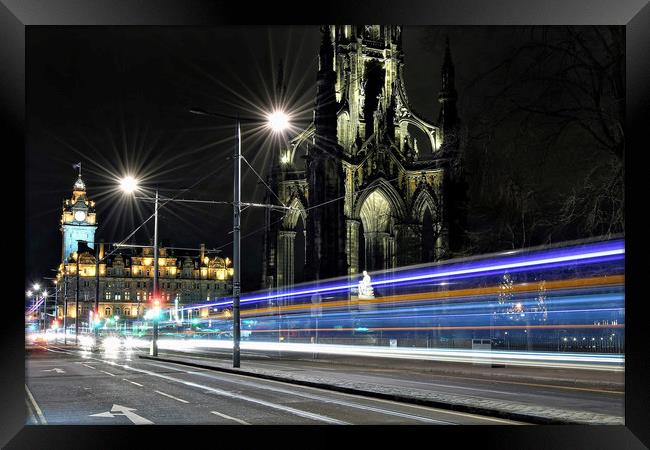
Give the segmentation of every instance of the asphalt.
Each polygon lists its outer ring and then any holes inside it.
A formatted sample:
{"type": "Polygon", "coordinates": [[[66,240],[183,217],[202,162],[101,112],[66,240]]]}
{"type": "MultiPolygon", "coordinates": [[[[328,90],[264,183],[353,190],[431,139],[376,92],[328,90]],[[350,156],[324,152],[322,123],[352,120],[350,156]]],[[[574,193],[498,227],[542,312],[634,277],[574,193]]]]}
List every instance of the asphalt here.
{"type": "Polygon", "coordinates": [[[276,380],[253,378],[246,374],[236,374],[164,361],[154,361],[142,358],[132,352],[94,353],[81,351],[69,346],[50,345],[47,349],[36,347],[28,349],[26,365],[26,398],[29,414],[27,424],[111,425],[116,424],[222,424],[226,425],[357,424],[416,424],[435,425],[464,424],[513,424],[513,421],[426,406],[356,395],[276,380]]]}
{"type": "MultiPolygon", "coordinates": [[[[300,385],[408,403],[538,424],[624,424],[624,404],[623,373],[610,373],[602,371],[508,368],[468,364],[442,364],[430,365],[425,368],[408,363],[386,364],[382,367],[364,360],[338,359],[330,356],[314,359],[314,355],[287,355],[251,353],[242,353],[241,367],[233,370],[228,352],[213,351],[209,354],[186,353],[162,350],[156,359],[224,373],[235,373],[263,379],[289,382],[300,385]]],[[[139,358],[150,359],[146,354],[139,353],[139,358]]]]}

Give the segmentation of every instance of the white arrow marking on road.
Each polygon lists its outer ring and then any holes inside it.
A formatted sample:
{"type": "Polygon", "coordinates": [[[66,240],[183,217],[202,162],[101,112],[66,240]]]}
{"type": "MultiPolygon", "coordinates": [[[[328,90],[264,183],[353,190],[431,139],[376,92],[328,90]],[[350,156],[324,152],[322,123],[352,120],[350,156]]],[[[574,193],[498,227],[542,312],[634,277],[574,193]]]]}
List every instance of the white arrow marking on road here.
{"type": "Polygon", "coordinates": [[[88,415],[95,417],[106,417],[111,418],[120,415],[126,416],[134,424],[142,425],[145,424],[153,424],[153,422],[149,420],[134,413],[137,409],[131,408],[116,404],[113,405],[110,411],[88,415]]]}
{"type": "Polygon", "coordinates": [[[52,368],[54,369],[44,370],[41,371],[45,371],[51,371],[49,372],[53,371],[57,373],[65,373],[65,370],[58,368],[52,368]]]}
{"type": "Polygon", "coordinates": [[[111,418],[116,416],[109,411],[106,412],[93,414],[89,415],[91,416],[96,417],[109,417],[111,418]]]}

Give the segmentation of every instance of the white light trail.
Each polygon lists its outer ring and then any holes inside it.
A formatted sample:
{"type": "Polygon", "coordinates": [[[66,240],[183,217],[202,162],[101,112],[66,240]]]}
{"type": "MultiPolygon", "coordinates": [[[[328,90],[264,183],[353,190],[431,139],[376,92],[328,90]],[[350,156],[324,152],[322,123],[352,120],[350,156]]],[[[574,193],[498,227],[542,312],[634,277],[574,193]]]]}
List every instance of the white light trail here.
{"type": "MultiPolygon", "coordinates": [[[[610,371],[615,372],[624,372],[625,355],[511,351],[496,350],[446,349],[396,348],[353,345],[312,344],[265,342],[249,342],[241,342],[241,349],[251,351],[313,353],[350,356],[433,361],[469,363],[496,363],[519,366],[610,371]]],[[[210,349],[232,350],[232,341],[228,340],[192,339],[191,341],[179,339],[164,339],[159,341],[159,348],[163,349],[190,352],[197,352],[210,349]]]]}

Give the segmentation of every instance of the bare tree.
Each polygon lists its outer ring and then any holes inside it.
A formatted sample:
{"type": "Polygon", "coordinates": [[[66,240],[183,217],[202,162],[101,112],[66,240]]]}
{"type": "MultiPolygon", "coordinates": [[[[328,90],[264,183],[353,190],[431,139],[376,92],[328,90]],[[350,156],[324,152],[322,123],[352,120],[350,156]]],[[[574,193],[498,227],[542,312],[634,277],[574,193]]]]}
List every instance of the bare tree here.
{"type": "Polygon", "coordinates": [[[479,227],[471,233],[476,248],[518,247],[585,236],[605,235],[621,232],[624,228],[623,166],[624,144],[624,29],[620,27],[533,27],[518,30],[524,43],[492,68],[471,82],[467,94],[483,100],[474,117],[468,120],[468,170],[471,175],[473,223],[479,227]]]}

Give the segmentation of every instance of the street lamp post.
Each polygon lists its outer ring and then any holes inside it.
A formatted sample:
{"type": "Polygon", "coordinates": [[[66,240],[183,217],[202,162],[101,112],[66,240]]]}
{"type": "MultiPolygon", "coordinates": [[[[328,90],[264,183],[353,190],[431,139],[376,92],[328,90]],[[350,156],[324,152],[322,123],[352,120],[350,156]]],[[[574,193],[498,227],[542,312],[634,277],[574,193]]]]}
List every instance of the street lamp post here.
{"type": "MultiPolygon", "coordinates": [[[[233,316],[233,368],[240,368],[240,296],[241,292],[240,275],[240,227],[241,205],[241,121],[239,114],[235,117],[227,115],[194,108],[189,111],[194,114],[211,116],[236,120],[237,136],[237,144],[234,159],[233,207],[233,316]]],[[[276,131],[280,131],[288,126],[288,116],[282,112],[278,111],[268,116],[268,125],[276,131]]],[[[255,205],[258,206],[268,206],[266,205],[255,205]]]]}
{"type": "Polygon", "coordinates": [[[43,306],[42,325],[42,329],[44,333],[46,331],[47,317],[47,291],[43,290],[42,294],[43,298],[43,306]]]}
{"type": "MultiPolygon", "coordinates": [[[[55,286],[55,295],[54,312],[53,316],[55,321],[57,321],[57,325],[58,323],[58,318],[57,314],[58,306],[58,296],[59,286],[58,281],[56,278],[53,282],[55,286]]],[[[58,333],[58,324],[57,327],[55,330],[55,335],[56,337],[58,333]]]]}
{"type": "MultiPolygon", "coordinates": [[[[32,297],[32,291],[30,290],[29,289],[26,293],[26,295],[28,299],[32,297]]],[[[31,314],[27,317],[27,321],[30,321],[31,319],[31,314]]],[[[32,304],[31,308],[28,310],[32,311],[34,304],[32,304]]]]}
{"type": "MultiPolygon", "coordinates": [[[[91,325],[94,329],[95,348],[98,348],[97,344],[99,339],[99,325],[98,321],[99,315],[99,298],[100,292],[99,265],[99,249],[95,246],[95,305],[94,310],[93,321],[98,323],[91,323],[91,325]]],[[[98,244],[93,244],[96,246],[98,244]]]]}
{"type": "MultiPolygon", "coordinates": [[[[152,310],[154,314],[152,321],[153,328],[152,333],[152,341],[150,349],[150,356],[158,356],[158,343],[157,343],[159,331],[158,317],[160,310],[159,285],[159,262],[158,239],[158,221],[159,199],[159,192],[157,188],[155,191],[154,218],[154,247],[153,245],[154,259],[153,290],[152,294],[153,300],[153,306],[152,310]]],[[[131,194],[138,189],[137,180],[131,176],[127,176],[120,181],[121,189],[125,192],[131,194]]]]}
{"type": "Polygon", "coordinates": [[[80,275],[79,271],[80,265],[81,244],[82,240],[77,240],[77,245],[76,268],[76,282],[75,305],[75,345],[78,345],[79,323],[79,307],[80,285],[80,275]]]}
{"type": "Polygon", "coordinates": [[[240,264],[240,224],[241,206],[240,202],[241,188],[241,127],[239,117],[237,119],[237,144],[234,165],[234,173],[233,196],[234,200],[233,211],[233,341],[233,368],[240,368],[240,264]]]}
{"type": "MultiPolygon", "coordinates": [[[[40,287],[38,283],[35,283],[32,288],[34,289],[32,291],[34,295],[33,304],[33,308],[37,309],[36,308],[36,306],[38,302],[38,290],[40,287]]],[[[39,322],[38,322],[40,330],[41,326],[40,307],[36,311],[36,313],[39,317],[38,316],[39,322]]]]}
{"type": "Polygon", "coordinates": [[[159,309],[158,276],[159,265],[158,256],[158,208],[159,194],[156,188],[155,195],[154,220],[154,267],[153,290],[154,316],[153,319],[152,344],[150,350],[150,356],[158,356],[158,347],[157,343],[158,335],[158,313],[159,309]]]}
{"type": "Polygon", "coordinates": [[[68,311],[67,304],[67,298],[68,276],[68,267],[64,265],[64,293],[63,291],[64,299],[64,310],[63,317],[64,339],[64,345],[68,344],[67,343],[67,315],[68,311]]]}

